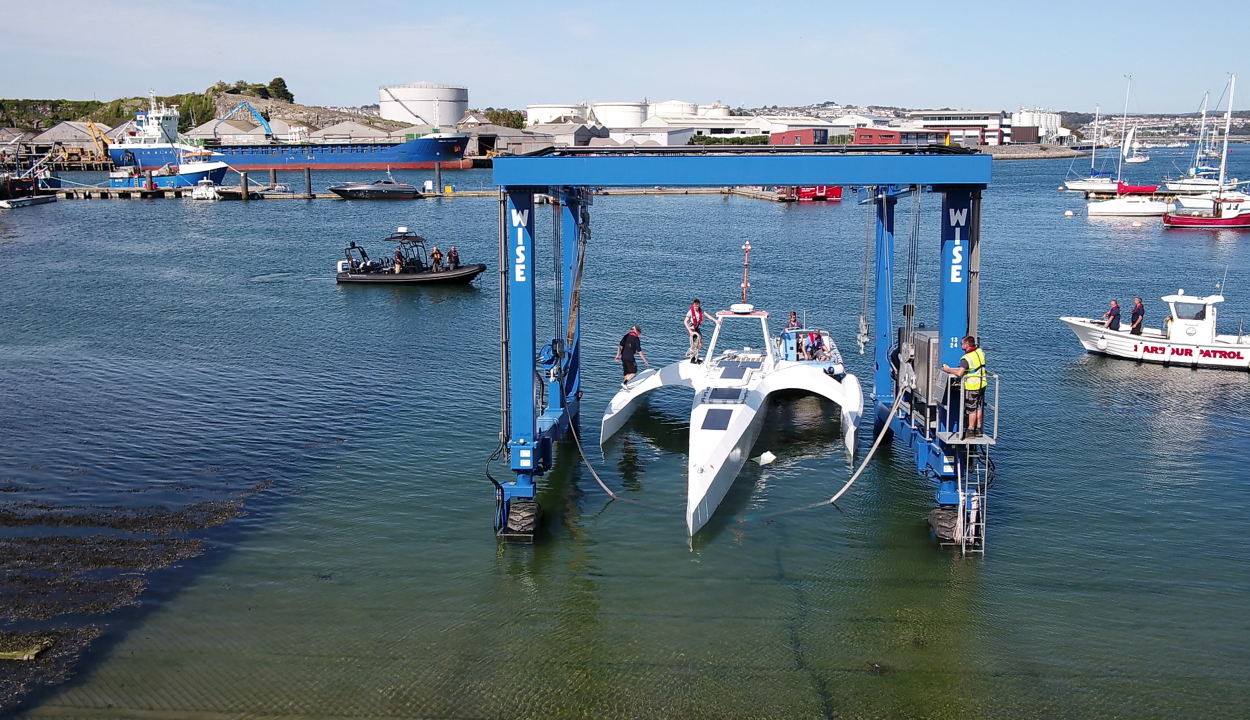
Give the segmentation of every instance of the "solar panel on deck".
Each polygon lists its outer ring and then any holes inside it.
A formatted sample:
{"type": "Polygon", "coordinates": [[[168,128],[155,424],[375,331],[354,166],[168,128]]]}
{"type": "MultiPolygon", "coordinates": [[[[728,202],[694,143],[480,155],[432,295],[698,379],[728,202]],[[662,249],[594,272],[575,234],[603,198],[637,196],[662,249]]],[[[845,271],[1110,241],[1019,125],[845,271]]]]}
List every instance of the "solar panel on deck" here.
{"type": "Polygon", "coordinates": [[[742,388],[711,388],[708,397],[709,400],[725,400],[738,401],[742,394],[742,388]]]}
{"type": "Polygon", "coordinates": [[[739,361],[738,363],[739,367],[755,369],[758,369],[762,367],[762,361],[739,361]]]}
{"type": "Polygon", "coordinates": [[[702,429],[713,430],[727,430],[733,411],[728,409],[712,409],[708,410],[702,425],[702,429]]]}
{"type": "Polygon", "coordinates": [[[736,367],[725,367],[720,377],[722,379],[744,379],[747,369],[740,366],[736,367]]]}

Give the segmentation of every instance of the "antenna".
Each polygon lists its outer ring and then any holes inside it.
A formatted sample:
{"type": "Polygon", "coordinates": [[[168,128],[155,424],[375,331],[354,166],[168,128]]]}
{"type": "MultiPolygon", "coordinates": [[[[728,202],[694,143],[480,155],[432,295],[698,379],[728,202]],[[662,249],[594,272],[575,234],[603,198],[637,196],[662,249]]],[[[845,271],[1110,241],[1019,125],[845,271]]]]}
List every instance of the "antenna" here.
{"type": "Polygon", "coordinates": [[[1216,289],[1219,290],[1221,295],[1225,294],[1224,293],[1224,288],[1226,284],[1228,272],[1228,265],[1226,265],[1223,278],[1221,282],[1216,284],[1216,289]]]}
{"type": "Polygon", "coordinates": [[[748,239],[742,247],[744,251],[743,279],[741,286],[741,302],[745,304],[747,301],[747,295],[750,285],[748,281],[749,255],[751,247],[748,239]]]}

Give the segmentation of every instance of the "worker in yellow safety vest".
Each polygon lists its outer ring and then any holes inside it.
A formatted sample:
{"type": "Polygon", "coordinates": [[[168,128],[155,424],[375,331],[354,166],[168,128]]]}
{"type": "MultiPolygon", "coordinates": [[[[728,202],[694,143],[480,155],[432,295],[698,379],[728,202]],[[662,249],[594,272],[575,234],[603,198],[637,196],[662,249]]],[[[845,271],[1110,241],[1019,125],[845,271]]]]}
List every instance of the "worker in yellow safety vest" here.
{"type": "Polygon", "coordinates": [[[987,382],[985,352],[978,347],[976,339],[970,335],[963,338],[962,347],[964,354],[961,358],[958,366],[953,368],[943,365],[941,370],[962,379],[963,399],[966,422],[964,426],[967,435],[978,436],[982,435],[982,410],[987,382]]]}

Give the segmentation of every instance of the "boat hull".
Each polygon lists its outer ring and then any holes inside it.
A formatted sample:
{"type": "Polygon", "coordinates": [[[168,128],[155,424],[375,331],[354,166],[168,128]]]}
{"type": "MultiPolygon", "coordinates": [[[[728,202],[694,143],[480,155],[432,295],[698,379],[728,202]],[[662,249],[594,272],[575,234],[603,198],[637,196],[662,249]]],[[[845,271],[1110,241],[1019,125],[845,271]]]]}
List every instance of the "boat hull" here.
{"type": "MultiPolygon", "coordinates": [[[[207,178],[215,185],[221,184],[230,168],[223,163],[213,162],[210,167],[200,170],[169,175],[151,175],[151,185],[158,188],[194,187],[207,178]]],[[[146,189],[148,185],[148,178],[144,175],[128,175],[124,177],[109,177],[109,186],[115,188],[127,188],[146,189]]]]}
{"type": "Polygon", "coordinates": [[[382,284],[462,284],[470,282],[487,269],[483,263],[463,266],[454,270],[447,270],[439,272],[402,273],[398,274],[384,272],[370,273],[356,273],[344,272],[336,274],[336,283],[382,284]]]}
{"type": "Polygon", "coordinates": [[[1071,329],[1088,352],[1137,361],[1176,366],[1225,369],[1247,371],[1250,367],[1250,337],[1239,343],[1233,336],[1218,336],[1216,343],[1186,343],[1178,339],[1168,337],[1159,329],[1145,328],[1141,336],[1122,331],[1114,331],[1101,327],[1098,322],[1088,318],[1062,317],[1061,322],[1071,329]],[[1217,341],[1223,337],[1227,341],[1217,341]]]}
{"type": "MultiPolygon", "coordinates": [[[[340,170],[430,169],[437,162],[450,169],[468,167],[462,160],[467,141],[464,135],[420,137],[397,143],[390,142],[265,144],[207,146],[213,153],[213,160],[227,163],[231,168],[242,171],[319,169],[340,170]]],[[[119,144],[110,146],[109,155],[117,165],[154,169],[178,162],[179,147],[169,143],[156,144],[119,144]]]]}
{"type": "Polygon", "coordinates": [[[1167,213],[1163,215],[1163,227],[1185,229],[1229,229],[1250,228],[1250,214],[1238,215],[1227,217],[1215,217],[1208,215],[1184,214],[1167,213]]]}
{"type": "Polygon", "coordinates": [[[1091,216],[1125,216],[1129,217],[1148,216],[1160,216],[1171,210],[1172,206],[1168,202],[1139,197],[1126,196],[1087,204],[1087,214],[1091,216]]]}
{"type": "Polygon", "coordinates": [[[1064,183],[1066,188],[1071,191],[1114,194],[1117,192],[1117,183],[1113,180],[1102,181],[1092,180],[1069,180],[1064,183]]]}
{"type": "Polygon", "coordinates": [[[402,190],[389,189],[385,190],[372,189],[367,186],[356,188],[330,187],[330,191],[345,199],[390,200],[410,200],[415,198],[418,193],[416,189],[402,190]]]}

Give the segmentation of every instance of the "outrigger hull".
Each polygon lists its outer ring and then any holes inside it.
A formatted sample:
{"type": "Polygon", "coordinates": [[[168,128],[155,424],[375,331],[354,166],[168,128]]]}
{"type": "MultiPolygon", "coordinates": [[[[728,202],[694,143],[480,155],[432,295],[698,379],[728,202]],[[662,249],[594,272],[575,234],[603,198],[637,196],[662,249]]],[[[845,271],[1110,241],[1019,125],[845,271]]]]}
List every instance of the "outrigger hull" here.
{"type": "Polygon", "coordinates": [[[640,404],[646,393],[663,386],[691,387],[696,392],[691,411],[688,465],[688,499],[686,517],[689,535],[699,531],[713,515],[746,462],[761,431],[771,394],[785,390],[795,390],[819,395],[840,405],[845,441],[849,455],[854,453],[856,429],[863,409],[862,391],[855,375],[845,375],[839,380],[808,363],[780,361],[769,372],[753,373],[762,363],[741,363],[748,366],[741,383],[725,382],[723,369],[738,364],[727,360],[712,361],[711,374],[707,365],[695,365],[686,360],[640,374],[611,399],[601,422],[601,444],[619,431],[640,404]]]}
{"type": "Polygon", "coordinates": [[[1187,343],[1180,339],[1168,337],[1162,330],[1144,327],[1142,335],[1134,335],[1126,331],[1106,329],[1097,321],[1088,318],[1062,317],[1061,321],[1071,329],[1088,352],[1137,361],[1179,366],[1226,369],[1246,371],[1250,368],[1250,338],[1239,339],[1235,336],[1216,336],[1215,343],[1187,343]]]}
{"type": "Polygon", "coordinates": [[[414,273],[401,273],[383,272],[363,273],[341,272],[336,275],[336,282],[342,283],[405,284],[461,284],[470,282],[487,269],[485,264],[475,264],[460,267],[454,270],[447,270],[438,272],[426,271],[414,273]]]}

